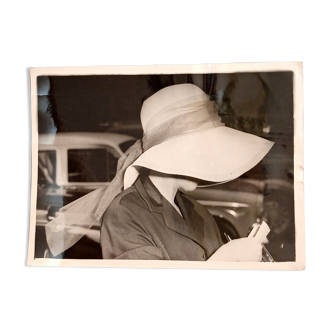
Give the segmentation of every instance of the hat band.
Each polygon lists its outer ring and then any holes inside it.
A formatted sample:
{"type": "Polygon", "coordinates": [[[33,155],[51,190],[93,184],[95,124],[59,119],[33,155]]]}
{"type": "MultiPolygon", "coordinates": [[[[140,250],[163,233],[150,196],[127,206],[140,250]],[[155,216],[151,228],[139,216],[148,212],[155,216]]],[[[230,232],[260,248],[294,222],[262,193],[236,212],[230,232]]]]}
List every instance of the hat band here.
{"type": "MultiPolygon", "coordinates": [[[[157,126],[152,130],[144,134],[142,141],[143,145],[143,150],[145,151],[152,147],[175,137],[187,134],[224,126],[214,107],[215,103],[206,99],[205,101],[196,102],[189,105],[168,111],[169,112],[175,112],[179,115],[168,120],[157,126]]],[[[165,114],[160,115],[165,117],[165,114]]]]}

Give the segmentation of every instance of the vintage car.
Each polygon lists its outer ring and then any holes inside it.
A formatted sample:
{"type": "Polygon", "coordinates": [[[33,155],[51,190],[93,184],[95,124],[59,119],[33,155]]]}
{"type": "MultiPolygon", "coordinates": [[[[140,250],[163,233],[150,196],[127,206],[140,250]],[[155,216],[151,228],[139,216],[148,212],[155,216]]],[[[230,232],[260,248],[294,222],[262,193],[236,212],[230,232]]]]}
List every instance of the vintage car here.
{"type": "MultiPolygon", "coordinates": [[[[117,133],[58,133],[53,135],[49,134],[39,135],[38,171],[37,210],[35,258],[46,257],[52,257],[48,248],[45,235],[45,225],[56,216],[60,208],[90,192],[95,189],[105,186],[112,180],[116,172],[117,160],[135,141],[133,137],[117,133]]],[[[215,218],[223,240],[226,234],[233,238],[247,236],[249,228],[255,223],[265,217],[264,212],[263,197],[264,185],[262,181],[249,181],[244,177],[224,184],[203,188],[199,188],[188,194],[205,206],[215,218]]],[[[100,226],[99,224],[88,231],[86,235],[74,246],[59,256],[63,258],[84,258],[88,259],[101,258],[99,242],[100,226]]]]}

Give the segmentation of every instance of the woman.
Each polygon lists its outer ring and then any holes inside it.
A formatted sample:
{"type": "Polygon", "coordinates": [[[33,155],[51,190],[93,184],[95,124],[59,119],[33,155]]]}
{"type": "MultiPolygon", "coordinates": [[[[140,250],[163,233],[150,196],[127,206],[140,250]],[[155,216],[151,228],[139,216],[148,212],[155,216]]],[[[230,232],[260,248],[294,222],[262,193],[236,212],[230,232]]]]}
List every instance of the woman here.
{"type": "Polygon", "coordinates": [[[229,181],[236,178],[257,164],[271,148],[273,143],[255,136],[224,127],[214,108],[214,104],[204,92],[193,84],[181,84],[167,87],[159,91],[145,101],[141,111],[141,120],[144,132],[143,140],[135,143],[119,161],[117,174],[107,190],[99,190],[68,206],[62,218],[48,224],[48,242],[52,252],[65,249],[77,241],[68,228],[78,225],[88,228],[101,218],[101,246],[104,259],[143,259],[257,261],[261,261],[261,246],[255,238],[237,239],[223,245],[216,223],[205,207],[181,192],[194,190],[199,185],[215,184],[229,181]],[[62,249],[56,249],[60,239],[64,244],[62,249]],[[53,236],[58,232],[58,238],[53,236]]]}

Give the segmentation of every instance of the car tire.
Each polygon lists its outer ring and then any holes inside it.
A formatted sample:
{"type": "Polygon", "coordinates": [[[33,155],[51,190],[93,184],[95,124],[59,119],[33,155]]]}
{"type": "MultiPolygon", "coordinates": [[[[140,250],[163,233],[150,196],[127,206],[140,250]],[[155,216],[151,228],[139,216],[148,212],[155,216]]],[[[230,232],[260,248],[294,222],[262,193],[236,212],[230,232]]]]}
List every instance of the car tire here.
{"type": "Polygon", "coordinates": [[[226,219],[215,216],[214,217],[214,218],[218,227],[221,237],[223,242],[226,243],[228,242],[226,235],[231,239],[235,239],[240,238],[239,234],[233,225],[226,219]]]}

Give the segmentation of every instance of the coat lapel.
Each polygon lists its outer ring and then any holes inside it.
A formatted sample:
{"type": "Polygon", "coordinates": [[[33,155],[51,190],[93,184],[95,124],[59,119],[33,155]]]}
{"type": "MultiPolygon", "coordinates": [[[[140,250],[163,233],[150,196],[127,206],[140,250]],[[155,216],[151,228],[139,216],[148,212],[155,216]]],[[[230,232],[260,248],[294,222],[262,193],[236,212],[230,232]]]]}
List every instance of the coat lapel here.
{"type": "Polygon", "coordinates": [[[205,248],[203,244],[204,242],[204,220],[195,209],[193,203],[186,199],[182,193],[178,192],[176,196],[176,202],[180,209],[183,216],[183,219],[179,214],[169,202],[165,198],[165,202],[163,206],[163,216],[165,223],[166,227],[186,237],[191,239],[202,247],[205,248]]]}
{"type": "Polygon", "coordinates": [[[205,249],[204,241],[205,231],[205,222],[201,215],[196,211],[193,203],[180,192],[177,193],[176,198],[176,202],[180,209],[183,216],[183,219],[174,208],[160,193],[147,176],[140,176],[135,184],[136,188],[146,203],[151,212],[158,213],[163,220],[166,227],[185,237],[189,238],[205,249]]]}

